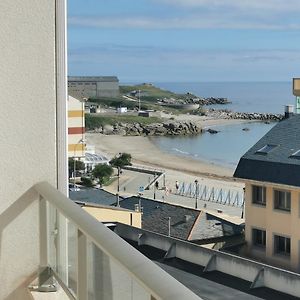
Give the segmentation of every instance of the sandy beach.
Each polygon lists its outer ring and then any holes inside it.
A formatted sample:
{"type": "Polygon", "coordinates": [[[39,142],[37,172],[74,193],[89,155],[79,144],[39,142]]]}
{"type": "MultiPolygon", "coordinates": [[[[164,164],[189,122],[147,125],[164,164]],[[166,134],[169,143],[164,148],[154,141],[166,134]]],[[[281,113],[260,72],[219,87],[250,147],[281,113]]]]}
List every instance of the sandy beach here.
{"type": "MultiPolygon", "coordinates": [[[[87,144],[95,145],[96,152],[106,154],[110,157],[112,157],[120,152],[130,153],[135,164],[145,165],[160,169],[167,169],[182,172],[193,175],[200,176],[207,176],[217,178],[222,178],[231,177],[234,170],[211,163],[190,158],[186,158],[164,152],[151,142],[147,137],[139,136],[127,136],[105,135],[97,133],[86,133],[87,144]]],[[[185,117],[200,124],[203,128],[218,125],[230,124],[244,122],[240,120],[216,119],[210,119],[205,117],[181,115],[176,117],[176,119],[184,120],[185,117]]]]}

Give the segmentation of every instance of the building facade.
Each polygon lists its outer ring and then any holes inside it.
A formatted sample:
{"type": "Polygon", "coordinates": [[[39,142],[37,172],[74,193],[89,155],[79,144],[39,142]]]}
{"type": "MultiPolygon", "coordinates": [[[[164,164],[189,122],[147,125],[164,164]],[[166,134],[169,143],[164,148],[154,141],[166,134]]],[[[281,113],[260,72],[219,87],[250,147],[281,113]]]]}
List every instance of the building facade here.
{"type": "Polygon", "coordinates": [[[86,101],[77,99],[69,95],[68,98],[68,157],[83,158],[85,155],[85,108],[84,106],[86,101]]]}
{"type": "Polygon", "coordinates": [[[80,98],[84,97],[91,98],[98,98],[105,97],[114,98],[119,96],[119,79],[115,76],[69,76],[68,79],[68,90],[69,94],[80,99],[80,98]]]}
{"type": "Polygon", "coordinates": [[[2,106],[0,123],[2,130],[0,139],[6,142],[1,145],[1,166],[5,172],[1,172],[0,203],[0,223],[1,240],[0,273],[1,280],[0,299],[13,300],[23,300],[32,299],[26,290],[32,279],[36,277],[40,262],[39,241],[39,227],[36,222],[39,218],[39,196],[31,187],[39,182],[46,181],[64,193],[67,189],[66,138],[66,109],[67,85],[65,63],[65,21],[62,17],[64,13],[64,1],[31,0],[19,1],[2,0],[0,6],[1,25],[0,32],[0,38],[4,46],[1,51],[0,62],[3,71],[0,75],[1,99],[2,106]]]}
{"type": "Polygon", "coordinates": [[[233,176],[241,178],[245,181],[245,236],[247,243],[247,254],[254,257],[275,265],[299,272],[300,270],[300,215],[300,115],[293,115],[277,124],[241,158],[233,176]]]}

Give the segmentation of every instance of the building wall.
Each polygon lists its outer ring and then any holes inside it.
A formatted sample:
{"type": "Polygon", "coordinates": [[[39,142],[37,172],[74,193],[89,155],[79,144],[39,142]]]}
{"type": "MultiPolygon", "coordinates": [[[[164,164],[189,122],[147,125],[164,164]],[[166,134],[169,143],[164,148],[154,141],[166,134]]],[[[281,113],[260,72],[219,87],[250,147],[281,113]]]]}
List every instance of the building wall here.
{"type": "Polygon", "coordinates": [[[119,82],[114,79],[110,79],[109,77],[104,78],[102,81],[96,77],[91,78],[87,77],[79,77],[77,78],[75,77],[76,80],[69,79],[68,86],[68,91],[70,95],[79,99],[83,97],[93,98],[100,97],[112,97],[114,98],[119,96],[119,82]]]}
{"type": "Polygon", "coordinates": [[[300,208],[299,204],[300,198],[300,189],[285,186],[273,185],[259,182],[255,183],[246,183],[245,221],[245,235],[248,246],[248,251],[251,256],[265,260],[268,263],[287,268],[296,271],[300,271],[300,246],[299,248],[300,240],[300,208]],[[291,210],[290,212],[274,209],[273,193],[274,189],[291,191],[291,210]],[[290,257],[274,253],[274,234],[286,237],[290,237],[291,241],[291,250],[290,257]],[[266,186],[266,206],[257,205],[252,203],[252,184],[266,186]],[[266,230],[266,250],[253,245],[252,238],[252,228],[266,230]]]}
{"type": "Polygon", "coordinates": [[[141,213],[139,212],[123,210],[123,209],[119,210],[115,208],[104,208],[84,206],[83,209],[98,220],[98,221],[105,222],[118,222],[124,224],[133,226],[139,228],[141,228],[141,213]]]}
{"type": "Polygon", "coordinates": [[[29,189],[38,181],[47,181],[56,187],[57,174],[56,163],[56,97],[55,34],[55,1],[41,0],[37,1],[33,0],[0,0],[0,17],[1,21],[0,34],[1,46],[0,63],[2,72],[0,74],[1,101],[0,135],[1,143],[0,150],[1,154],[0,161],[2,172],[0,172],[0,276],[1,280],[0,299],[24,299],[18,293],[30,275],[36,274],[39,262],[38,207],[38,196],[29,189]]]}
{"type": "Polygon", "coordinates": [[[119,95],[119,86],[118,82],[97,82],[97,97],[118,97],[119,95]]]}
{"type": "Polygon", "coordinates": [[[68,100],[68,157],[75,157],[79,158],[84,157],[85,153],[85,144],[79,142],[85,140],[85,117],[84,102],[77,99],[69,95],[68,100]]]}
{"type": "Polygon", "coordinates": [[[85,97],[89,97],[93,98],[97,96],[97,83],[95,82],[69,82],[68,87],[69,94],[70,94],[75,97],[80,98],[85,97]]]}

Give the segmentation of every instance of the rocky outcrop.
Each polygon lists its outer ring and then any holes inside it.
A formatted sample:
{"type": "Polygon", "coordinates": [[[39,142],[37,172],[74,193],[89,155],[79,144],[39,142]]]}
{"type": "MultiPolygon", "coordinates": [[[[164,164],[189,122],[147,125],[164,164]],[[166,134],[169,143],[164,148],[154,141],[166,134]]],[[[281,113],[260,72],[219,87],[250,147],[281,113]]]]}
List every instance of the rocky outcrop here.
{"type": "Polygon", "coordinates": [[[205,131],[209,132],[211,134],[215,134],[219,132],[220,131],[216,130],[210,128],[205,131]]]}
{"type": "Polygon", "coordinates": [[[210,109],[206,111],[205,115],[216,118],[231,119],[253,120],[266,121],[264,122],[273,121],[279,121],[283,119],[285,117],[281,114],[261,113],[255,113],[237,112],[233,112],[229,110],[222,110],[210,109]]]}
{"type": "Polygon", "coordinates": [[[202,132],[202,130],[200,126],[193,122],[166,121],[162,123],[152,123],[147,125],[138,123],[117,123],[113,126],[109,125],[106,125],[96,129],[92,132],[103,133],[101,134],[112,135],[110,134],[118,135],[137,136],[141,135],[148,136],[162,136],[169,135],[173,136],[180,135],[193,135],[198,134],[202,132]]]}
{"type": "Polygon", "coordinates": [[[198,104],[203,105],[211,105],[220,104],[222,105],[229,104],[232,102],[230,101],[226,98],[220,98],[210,97],[208,98],[199,98],[199,100],[197,102],[198,104]]]}

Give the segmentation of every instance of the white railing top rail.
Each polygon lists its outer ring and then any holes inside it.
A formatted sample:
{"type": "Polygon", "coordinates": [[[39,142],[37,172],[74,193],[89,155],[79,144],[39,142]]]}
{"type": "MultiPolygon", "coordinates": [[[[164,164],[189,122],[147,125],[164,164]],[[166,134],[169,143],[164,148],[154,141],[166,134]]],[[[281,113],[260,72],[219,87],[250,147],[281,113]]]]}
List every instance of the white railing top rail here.
{"type": "Polygon", "coordinates": [[[157,297],[157,299],[176,300],[188,299],[195,300],[201,299],[191,291],[151,261],[113,232],[83,210],[76,204],[45,181],[35,185],[34,188],[42,197],[59,210],[59,212],[76,225],[80,231],[108,256],[112,258],[127,270],[127,272],[141,284],[153,297],[157,297]]]}

